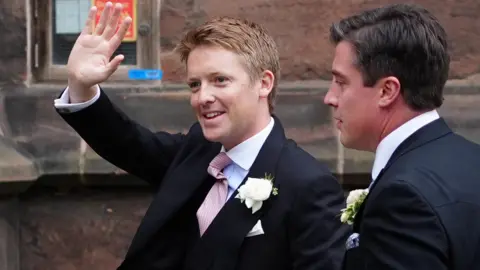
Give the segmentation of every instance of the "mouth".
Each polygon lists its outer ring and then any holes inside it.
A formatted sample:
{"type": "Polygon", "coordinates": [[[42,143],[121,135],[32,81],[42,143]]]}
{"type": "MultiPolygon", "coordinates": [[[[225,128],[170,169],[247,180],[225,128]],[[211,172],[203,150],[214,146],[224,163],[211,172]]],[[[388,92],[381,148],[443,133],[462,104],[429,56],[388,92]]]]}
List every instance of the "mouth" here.
{"type": "Polygon", "coordinates": [[[336,125],[337,129],[340,129],[342,125],[343,121],[339,119],[335,118],[336,125]]]}
{"type": "Polygon", "coordinates": [[[214,111],[216,112],[212,112],[204,113],[202,115],[203,117],[208,120],[212,120],[217,118],[225,113],[226,112],[214,111]]]}

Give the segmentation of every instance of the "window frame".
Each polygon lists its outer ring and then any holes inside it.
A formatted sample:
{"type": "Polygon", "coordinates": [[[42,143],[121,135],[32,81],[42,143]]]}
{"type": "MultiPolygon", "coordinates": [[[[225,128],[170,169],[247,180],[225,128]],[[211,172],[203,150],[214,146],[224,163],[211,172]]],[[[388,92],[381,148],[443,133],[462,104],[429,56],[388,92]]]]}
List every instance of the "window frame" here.
{"type": "MultiPolygon", "coordinates": [[[[53,64],[53,8],[53,0],[29,0],[31,7],[32,19],[29,27],[31,28],[30,37],[34,42],[30,42],[32,59],[30,60],[31,72],[31,78],[33,82],[40,83],[64,82],[68,79],[68,75],[66,65],[58,64],[53,64]]],[[[142,25],[150,28],[148,33],[143,35],[137,31],[136,50],[137,65],[120,65],[119,67],[106,82],[119,82],[137,84],[137,81],[133,81],[128,78],[128,71],[131,69],[160,69],[160,28],[159,21],[161,0],[137,0],[137,29],[142,25]]],[[[157,83],[159,81],[141,81],[142,84],[157,83]]]]}

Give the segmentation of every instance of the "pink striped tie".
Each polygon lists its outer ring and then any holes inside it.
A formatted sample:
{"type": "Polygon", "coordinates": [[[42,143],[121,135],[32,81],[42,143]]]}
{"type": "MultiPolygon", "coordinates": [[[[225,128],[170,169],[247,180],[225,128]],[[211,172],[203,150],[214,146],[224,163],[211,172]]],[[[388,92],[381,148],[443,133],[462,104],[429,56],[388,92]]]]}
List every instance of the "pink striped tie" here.
{"type": "Polygon", "coordinates": [[[221,152],[212,160],[207,170],[209,174],[218,179],[214,184],[207,195],[202,204],[199,208],[197,212],[197,217],[199,225],[200,232],[201,236],[206,230],[220,210],[223,206],[225,204],[228,192],[228,183],[222,171],[225,167],[229,165],[232,161],[226,154],[225,152],[221,152]]]}

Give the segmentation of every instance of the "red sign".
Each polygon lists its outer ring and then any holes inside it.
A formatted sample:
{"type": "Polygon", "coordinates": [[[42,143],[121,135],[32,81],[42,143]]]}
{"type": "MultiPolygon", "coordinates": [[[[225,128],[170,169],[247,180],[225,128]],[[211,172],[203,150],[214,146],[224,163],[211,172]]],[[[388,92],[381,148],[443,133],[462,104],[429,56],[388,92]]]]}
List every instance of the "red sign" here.
{"type": "Polygon", "coordinates": [[[137,37],[137,1],[135,0],[92,0],[92,6],[97,6],[97,12],[96,16],[95,25],[97,24],[104,9],[106,3],[110,1],[114,7],[116,3],[120,3],[123,7],[121,17],[122,19],[128,16],[132,17],[132,22],[123,40],[125,42],[131,42],[136,41],[137,37]]]}

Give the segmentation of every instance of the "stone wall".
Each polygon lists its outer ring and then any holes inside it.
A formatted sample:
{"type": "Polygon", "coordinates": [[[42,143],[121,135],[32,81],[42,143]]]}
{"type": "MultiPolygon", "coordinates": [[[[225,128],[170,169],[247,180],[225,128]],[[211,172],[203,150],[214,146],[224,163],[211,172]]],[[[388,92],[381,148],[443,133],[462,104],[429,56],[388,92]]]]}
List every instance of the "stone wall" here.
{"type": "MultiPolygon", "coordinates": [[[[0,1],[0,127],[0,269],[10,270],[65,269],[77,270],[114,269],[121,260],[150,200],[151,195],[138,179],[127,176],[92,152],[76,133],[60,119],[53,109],[53,100],[65,85],[38,85],[26,86],[27,68],[26,58],[27,44],[25,1],[0,1]]],[[[232,1],[206,0],[163,0],[161,10],[161,61],[165,76],[163,87],[149,89],[115,86],[106,89],[109,96],[134,119],[153,130],[185,131],[194,120],[188,101],[188,93],[181,84],[183,68],[171,51],[183,32],[213,16],[226,15],[245,17],[265,25],[278,43],[281,55],[282,75],[277,113],[283,122],[288,136],[294,139],[311,154],[327,163],[347,189],[367,186],[373,154],[344,149],[338,142],[330,117],[330,109],[321,103],[327,89],[332,49],[328,43],[327,29],[331,22],[361,9],[400,1],[374,0],[254,0],[232,1]]],[[[473,0],[424,0],[416,1],[431,9],[442,21],[450,37],[452,61],[450,79],[446,89],[445,103],[440,112],[454,130],[472,140],[480,143],[480,115],[477,108],[480,103],[480,89],[478,81],[480,50],[477,44],[480,37],[480,2],[473,0]]]]}
{"type": "Polygon", "coordinates": [[[480,48],[476,45],[480,35],[480,20],[478,16],[480,9],[480,2],[473,0],[426,0],[410,1],[376,0],[344,0],[340,1],[330,0],[255,0],[233,1],[226,2],[222,0],[166,0],[162,2],[161,17],[162,48],[164,53],[163,67],[166,72],[168,80],[180,82],[183,68],[173,58],[169,52],[182,36],[183,31],[212,17],[225,15],[236,16],[253,20],[265,26],[274,37],[278,44],[281,57],[282,79],[288,81],[328,79],[332,55],[332,51],[328,41],[328,28],[333,21],[364,9],[376,7],[390,3],[415,3],[420,4],[432,11],[439,19],[445,27],[450,39],[452,62],[451,78],[463,78],[479,72],[480,48]]]}
{"type": "Polygon", "coordinates": [[[14,85],[22,84],[25,79],[26,71],[26,46],[27,42],[26,35],[26,24],[25,1],[18,1],[0,0],[0,32],[1,36],[0,43],[0,91],[12,91],[14,85]]]}

